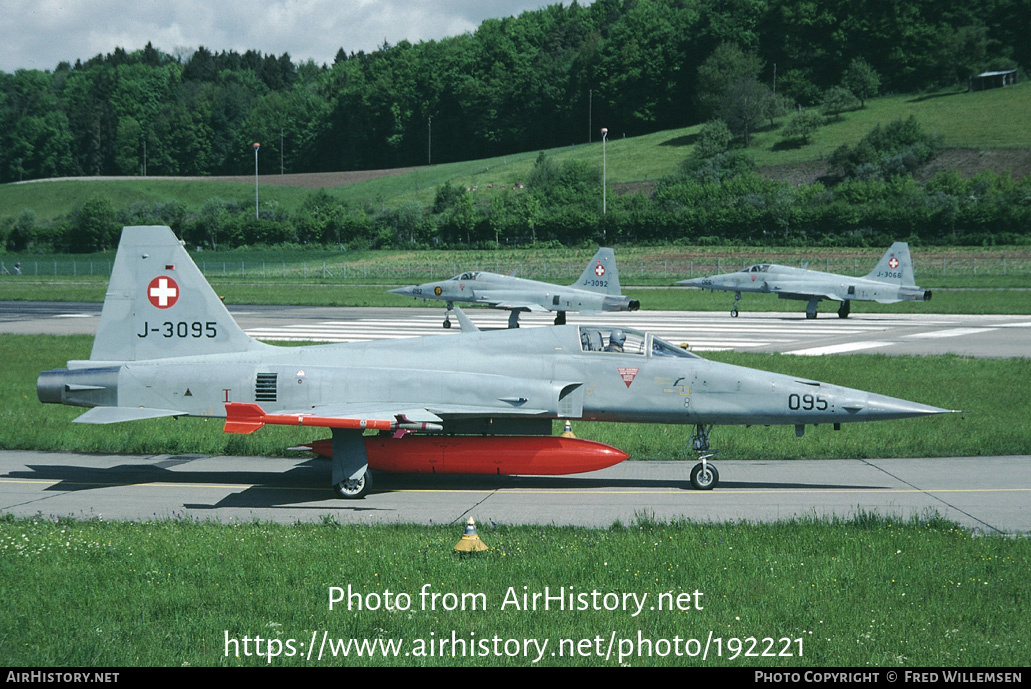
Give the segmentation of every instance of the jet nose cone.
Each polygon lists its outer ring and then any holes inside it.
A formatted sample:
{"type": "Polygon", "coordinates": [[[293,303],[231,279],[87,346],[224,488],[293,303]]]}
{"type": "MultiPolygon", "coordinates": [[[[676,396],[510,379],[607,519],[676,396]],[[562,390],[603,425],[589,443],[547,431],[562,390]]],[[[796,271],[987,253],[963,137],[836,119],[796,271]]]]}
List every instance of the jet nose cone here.
{"type": "Polygon", "coordinates": [[[404,296],[411,296],[414,286],[409,286],[393,289],[388,290],[389,294],[390,293],[396,294],[404,296]]]}
{"type": "Polygon", "coordinates": [[[684,280],[674,283],[679,286],[694,287],[700,287],[701,278],[694,278],[692,279],[684,280]]]}
{"type": "Polygon", "coordinates": [[[874,417],[878,419],[896,419],[948,413],[953,413],[953,410],[949,410],[919,403],[872,393],[868,397],[865,404],[858,405],[850,407],[846,405],[845,410],[850,413],[874,417]]]}

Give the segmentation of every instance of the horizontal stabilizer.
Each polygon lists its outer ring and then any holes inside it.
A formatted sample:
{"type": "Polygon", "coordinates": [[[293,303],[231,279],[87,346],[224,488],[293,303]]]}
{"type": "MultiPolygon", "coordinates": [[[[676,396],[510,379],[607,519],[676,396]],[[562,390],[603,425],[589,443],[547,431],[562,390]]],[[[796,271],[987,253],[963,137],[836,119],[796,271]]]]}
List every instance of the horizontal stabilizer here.
{"type": "Polygon", "coordinates": [[[106,424],[166,417],[184,416],[188,414],[184,411],[160,409],[124,407],[94,407],[72,421],[76,423],[99,424],[106,424]]]}

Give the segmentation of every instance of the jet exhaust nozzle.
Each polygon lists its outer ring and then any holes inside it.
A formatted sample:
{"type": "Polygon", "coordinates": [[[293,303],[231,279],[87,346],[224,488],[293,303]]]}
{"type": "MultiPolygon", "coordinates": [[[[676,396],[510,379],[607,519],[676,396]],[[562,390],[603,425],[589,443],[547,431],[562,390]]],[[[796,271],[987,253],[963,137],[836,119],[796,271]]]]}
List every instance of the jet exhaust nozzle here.
{"type": "Polygon", "coordinates": [[[85,407],[106,406],[117,406],[117,394],[119,367],[102,367],[81,369],[55,369],[40,373],[37,379],[37,396],[41,403],[62,404],[85,407]]]}

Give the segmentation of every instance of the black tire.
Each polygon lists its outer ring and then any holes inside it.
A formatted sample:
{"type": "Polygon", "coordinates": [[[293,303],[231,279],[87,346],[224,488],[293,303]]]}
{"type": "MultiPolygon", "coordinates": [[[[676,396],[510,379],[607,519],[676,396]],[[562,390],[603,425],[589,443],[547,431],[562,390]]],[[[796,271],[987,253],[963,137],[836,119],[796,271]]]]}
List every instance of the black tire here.
{"type": "Polygon", "coordinates": [[[356,481],[344,481],[335,485],[334,489],[338,496],[343,499],[361,499],[367,494],[372,484],[372,479],[370,471],[366,471],[361,478],[356,481]]]}
{"type": "Polygon", "coordinates": [[[445,320],[443,323],[443,328],[446,329],[450,329],[451,325],[451,324],[450,320],[445,320]]]}
{"type": "Polygon", "coordinates": [[[703,464],[699,463],[691,470],[690,479],[691,483],[694,488],[700,490],[711,490],[719,483],[719,475],[715,466],[710,463],[706,464],[703,472],[703,464]]]}

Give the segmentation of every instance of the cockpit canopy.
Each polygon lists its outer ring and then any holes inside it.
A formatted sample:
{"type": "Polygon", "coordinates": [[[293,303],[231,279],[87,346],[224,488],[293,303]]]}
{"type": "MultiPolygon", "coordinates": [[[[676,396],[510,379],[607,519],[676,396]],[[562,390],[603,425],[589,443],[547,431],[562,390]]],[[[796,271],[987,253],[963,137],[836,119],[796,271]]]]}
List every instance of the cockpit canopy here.
{"type": "Polygon", "coordinates": [[[475,281],[480,272],[476,271],[472,271],[470,272],[465,272],[461,274],[457,275],[450,279],[452,281],[475,281]]]}
{"type": "Polygon", "coordinates": [[[751,273],[764,273],[768,271],[771,264],[756,264],[749,267],[742,269],[741,273],[742,272],[751,273]]]}
{"type": "Polygon", "coordinates": [[[579,327],[582,352],[611,352],[637,355],[688,358],[702,358],[682,347],[674,345],[650,334],[633,329],[607,326],[583,325],[579,327]],[[613,334],[618,331],[625,336],[621,349],[618,345],[619,335],[613,342],[613,334]]]}

